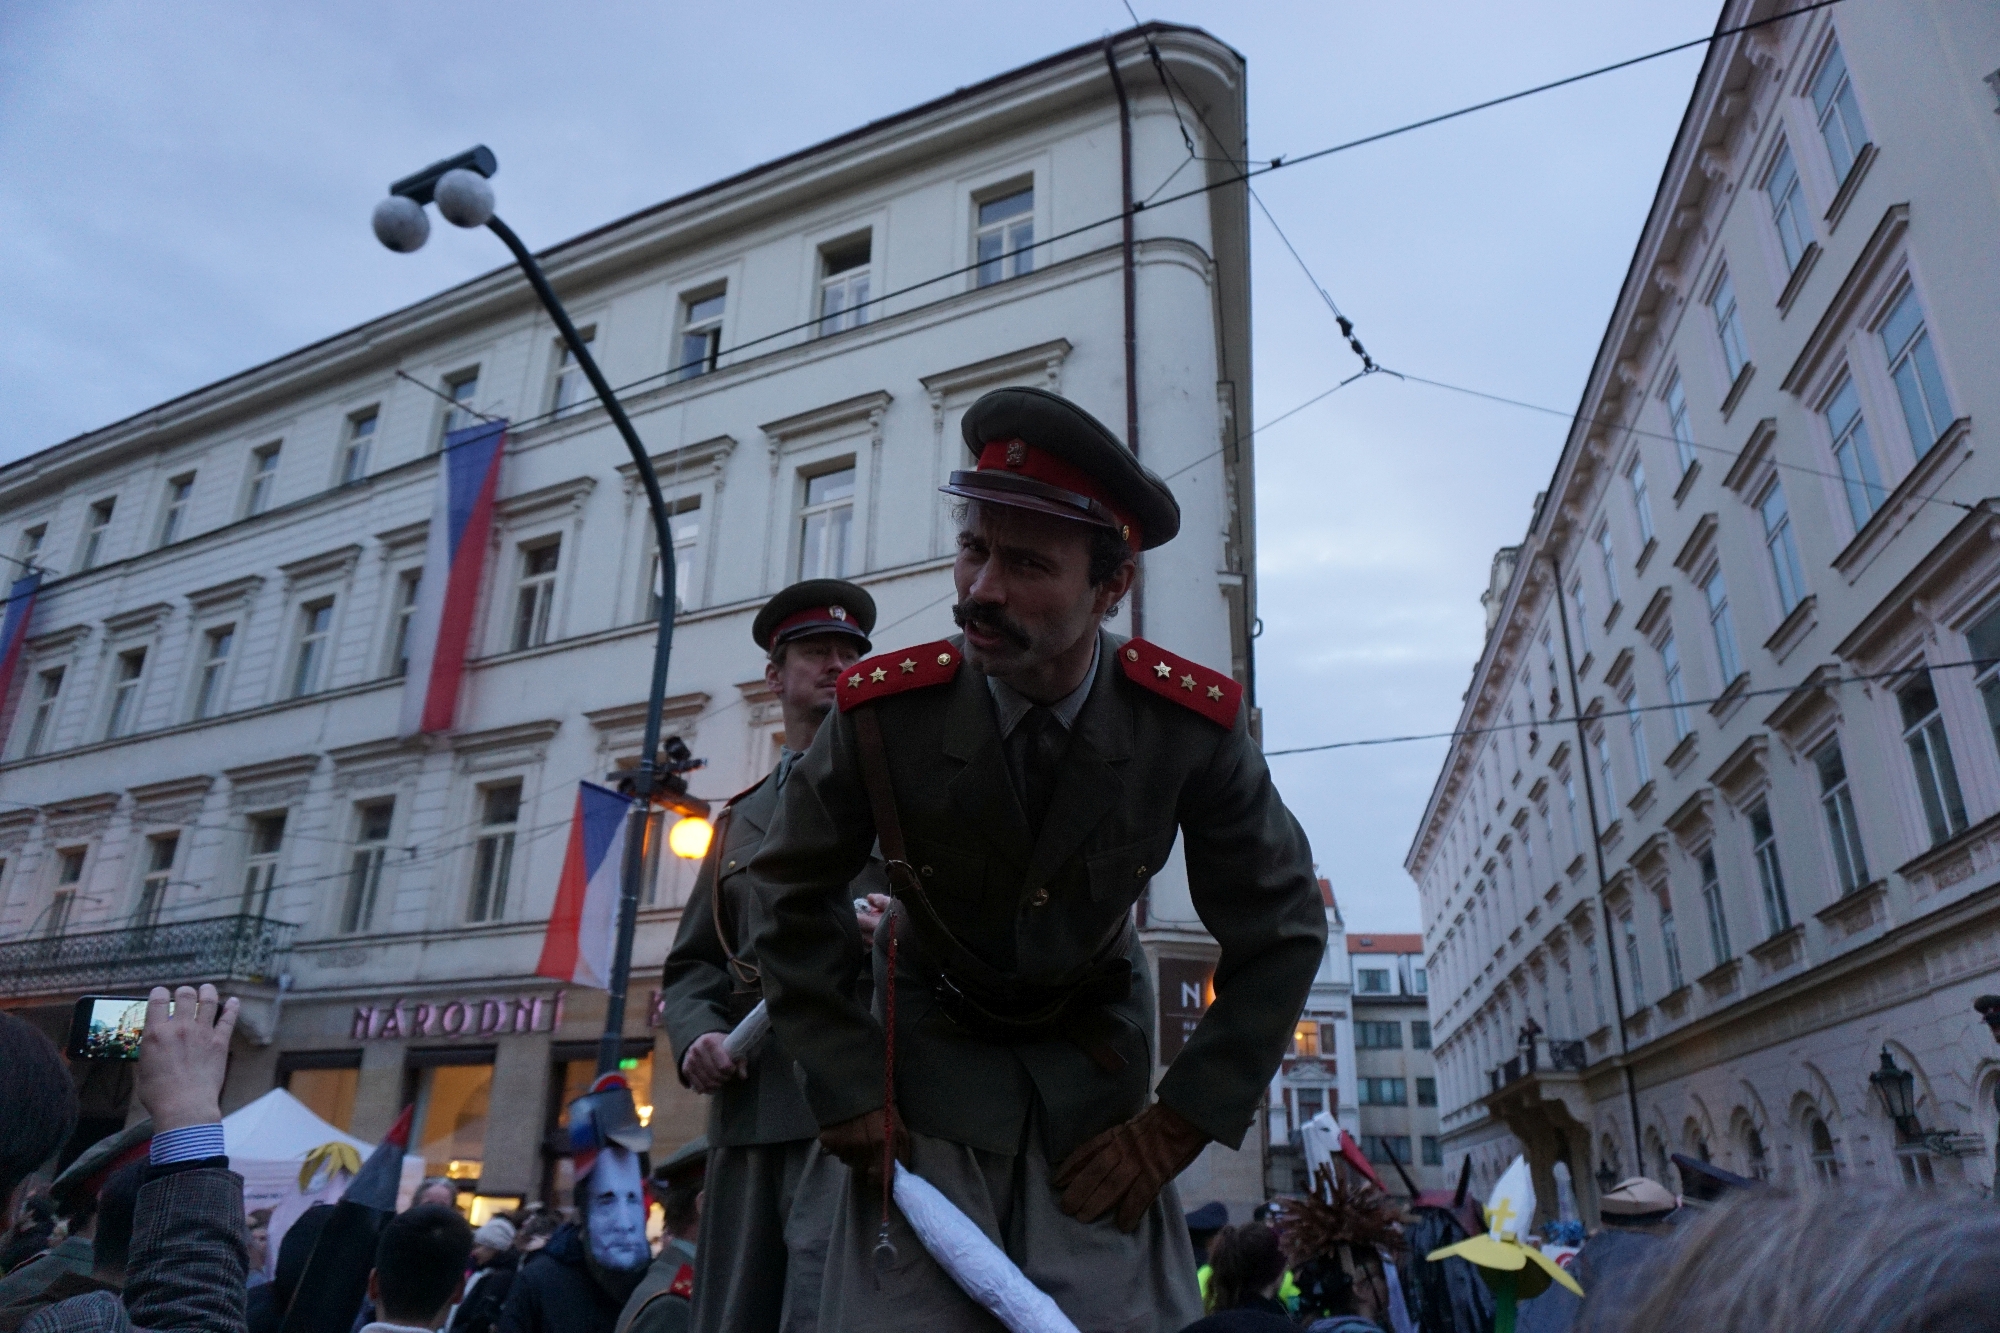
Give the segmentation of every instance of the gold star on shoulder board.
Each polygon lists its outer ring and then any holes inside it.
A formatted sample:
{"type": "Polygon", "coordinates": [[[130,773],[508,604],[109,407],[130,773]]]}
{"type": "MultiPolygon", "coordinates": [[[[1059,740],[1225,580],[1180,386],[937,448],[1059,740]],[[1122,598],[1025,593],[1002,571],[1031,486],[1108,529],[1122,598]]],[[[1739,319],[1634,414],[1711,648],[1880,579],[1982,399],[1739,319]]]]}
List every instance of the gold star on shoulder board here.
{"type": "Polygon", "coordinates": [[[1207,689],[1207,695],[1210,700],[1219,701],[1223,698],[1223,690],[1218,686],[1211,685],[1207,689]]]}
{"type": "Polygon", "coordinates": [[[873,670],[870,674],[870,680],[878,684],[887,678],[887,673],[885,669],[878,667],[873,670]]]}
{"type": "Polygon", "coordinates": [[[850,688],[858,688],[863,682],[863,677],[859,672],[849,677],[848,682],[850,688]]]}
{"type": "Polygon", "coordinates": [[[1183,674],[1180,678],[1179,682],[1182,688],[1192,691],[1195,686],[1195,680],[1193,676],[1188,674],[1183,674]]]}
{"type": "Polygon", "coordinates": [[[1156,675],[1162,679],[1168,678],[1171,674],[1171,668],[1164,660],[1157,663],[1154,668],[1156,675]]]}
{"type": "Polygon", "coordinates": [[[902,673],[909,674],[914,672],[916,664],[912,659],[907,658],[898,664],[902,673]]]}

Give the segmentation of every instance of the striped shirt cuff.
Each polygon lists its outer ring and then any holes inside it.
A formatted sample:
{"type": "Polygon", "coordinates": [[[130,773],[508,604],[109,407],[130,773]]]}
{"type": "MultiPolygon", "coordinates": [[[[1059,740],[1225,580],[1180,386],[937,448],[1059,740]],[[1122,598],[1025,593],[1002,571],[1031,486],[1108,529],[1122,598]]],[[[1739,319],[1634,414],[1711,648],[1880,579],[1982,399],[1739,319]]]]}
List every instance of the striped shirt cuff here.
{"type": "Polygon", "coordinates": [[[150,1164],[158,1166],[227,1155],[223,1125],[219,1121],[206,1124],[187,1126],[158,1133],[151,1139],[150,1164]]]}

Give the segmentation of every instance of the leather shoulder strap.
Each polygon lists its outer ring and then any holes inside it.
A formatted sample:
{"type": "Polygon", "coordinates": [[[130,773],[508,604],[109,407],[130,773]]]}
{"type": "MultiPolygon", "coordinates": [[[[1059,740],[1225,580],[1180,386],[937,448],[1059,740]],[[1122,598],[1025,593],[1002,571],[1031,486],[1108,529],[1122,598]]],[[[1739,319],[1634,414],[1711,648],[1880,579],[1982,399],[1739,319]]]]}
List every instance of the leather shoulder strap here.
{"type": "Polygon", "coordinates": [[[890,783],[885,748],[877,712],[874,708],[864,707],[853,710],[863,780],[876,826],[876,831],[887,862],[907,864],[907,854],[899,817],[890,783]]]}

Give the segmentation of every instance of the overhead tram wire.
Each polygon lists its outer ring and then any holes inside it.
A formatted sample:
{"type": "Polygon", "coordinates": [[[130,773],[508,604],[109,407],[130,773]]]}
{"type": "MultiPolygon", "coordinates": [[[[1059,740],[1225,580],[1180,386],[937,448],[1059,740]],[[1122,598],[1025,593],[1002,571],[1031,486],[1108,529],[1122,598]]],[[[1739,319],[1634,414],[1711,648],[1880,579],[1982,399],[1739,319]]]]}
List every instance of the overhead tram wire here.
{"type": "MultiPolygon", "coordinates": [[[[1157,208],[1228,188],[1277,171],[1315,161],[1634,66],[1836,5],[1844,0],[1814,0],[1797,8],[1562,78],[1302,154],[1278,157],[1246,166],[1226,177],[1195,186],[1142,207],[1157,208]]],[[[1128,213],[1122,209],[1107,216],[1034,241],[996,257],[1002,262],[1123,221],[1128,213]]],[[[856,304],[855,309],[869,308],[974,272],[992,259],[962,265],[856,304]]],[[[816,317],[716,350],[717,359],[819,327],[822,319],[816,317]]],[[[616,387],[619,394],[674,377],[700,362],[689,360],[616,387]]],[[[571,409],[561,409],[516,421],[514,427],[522,429],[550,420],[571,409]]],[[[942,304],[958,295],[953,293],[899,313],[913,313],[942,304]]]]}
{"type": "MultiPolygon", "coordinates": [[[[1554,717],[1526,722],[1501,723],[1486,727],[1462,728],[1440,732],[1364,738],[1262,751],[1266,758],[1424,741],[1472,737],[1555,725],[1554,717]]],[[[1790,684],[1675,702],[1599,710],[1586,716],[1599,721],[1655,712],[1694,709],[1723,701],[1792,694],[1807,684],[1804,680],[1790,684]]],[[[1833,677],[1820,681],[1817,688],[1911,677],[1918,673],[1967,668],[1982,669],[2000,665],[2000,659],[1970,659],[1910,666],[1879,672],[1833,677]]]]}

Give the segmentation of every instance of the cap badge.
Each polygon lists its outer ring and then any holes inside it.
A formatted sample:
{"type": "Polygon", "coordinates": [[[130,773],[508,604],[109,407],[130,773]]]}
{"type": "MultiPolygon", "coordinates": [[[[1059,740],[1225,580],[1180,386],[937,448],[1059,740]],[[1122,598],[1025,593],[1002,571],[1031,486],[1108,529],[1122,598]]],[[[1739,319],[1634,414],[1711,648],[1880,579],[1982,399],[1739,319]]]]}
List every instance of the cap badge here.
{"type": "Polygon", "coordinates": [[[1024,441],[1015,440],[1007,444],[1005,456],[1005,462],[1008,467],[1023,467],[1027,463],[1028,447],[1024,441]]]}
{"type": "Polygon", "coordinates": [[[834,620],[843,622],[848,619],[848,613],[844,607],[837,605],[829,606],[829,613],[834,620]]]}

